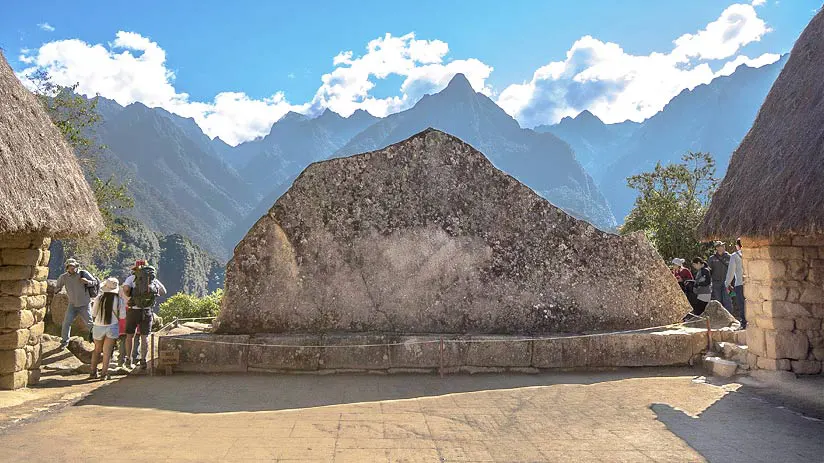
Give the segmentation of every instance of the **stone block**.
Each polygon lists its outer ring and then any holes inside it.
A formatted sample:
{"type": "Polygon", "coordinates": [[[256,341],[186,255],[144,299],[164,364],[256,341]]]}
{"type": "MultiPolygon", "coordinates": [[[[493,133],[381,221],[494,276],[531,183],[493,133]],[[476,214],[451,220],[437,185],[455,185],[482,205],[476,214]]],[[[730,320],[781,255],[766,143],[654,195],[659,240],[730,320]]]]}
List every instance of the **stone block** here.
{"type": "Polygon", "coordinates": [[[818,348],[814,348],[812,351],[813,357],[814,355],[815,360],[822,361],[824,361],[824,347],[820,347],[818,348]]]}
{"type": "Polygon", "coordinates": [[[467,348],[466,355],[466,365],[481,367],[527,367],[532,366],[532,342],[513,336],[502,337],[494,336],[473,336],[467,348]]]}
{"type": "Polygon", "coordinates": [[[39,368],[41,364],[42,348],[42,344],[38,344],[34,346],[30,345],[26,346],[26,369],[39,368]]]}
{"type": "Polygon", "coordinates": [[[441,352],[440,338],[433,336],[427,337],[415,336],[406,338],[400,344],[389,346],[390,364],[392,369],[412,369],[416,368],[435,369],[442,367],[456,367],[465,364],[467,350],[469,345],[462,342],[450,342],[458,338],[446,337],[443,344],[443,351],[441,352]]]}
{"type": "Polygon", "coordinates": [[[48,237],[32,237],[32,243],[31,248],[37,248],[41,250],[49,250],[52,239],[48,237]]]}
{"type": "Polygon", "coordinates": [[[9,329],[26,329],[31,327],[35,322],[34,314],[28,310],[20,310],[22,311],[10,312],[5,312],[5,319],[2,327],[9,329]]]}
{"type": "Polygon", "coordinates": [[[817,247],[824,246],[824,238],[817,236],[800,236],[792,238],[792,242],[793,246],[815,246],[817,247]]]}
{"type": "Polygon", "coordinates": [[[46,312],[46,308],[44,306],[43,308],[32,310],[32,313],[34,317],[34,321],[37,322],[44,321],[46,312]]]}
{"type": "Polygon", "coordinates": [[[40,338],[44,331],[44,326],[45,326],[44,322],[36,323],[29,328],[30,336],[29,334],[28,344],[32,345],[36,345],[40,343],[40,338]]]}
{"type": "Polygon", "coordinates": [[[14,280],[10,281],[0,281],[0,294],[8,296],[17,296],[15,297],[23,296],[28,294],[29,284],[30,280],[14,280]]]}
{"type": "Polygon", "coordinates": [[[707,357],[705,360],[705,366],[710,371],[713,376],[724,377],[730,377],[734,376],[738,367],[738,363],[717,357],[707,357]]]}
{"type": "Polygon", "coordinates": [[[801,374],[817,374],[821,372],[822,362],[813,360],[795,360],[791,362],[791,369],[794,373],[801,374]]]}
{"type": "Polygon", "coordinates": [[[13,390],[22,388],[27,386],[28,382],[29,373],[26,369],[12,373],[4,374],[0,374],[0,389],[5,390],[13,390]]]}
{"type": "Polygon", "coordinates": [[[758,357],[757,364],[757,368],[761,369],[770,370],[778,370],[789,371],[791,368],[791,361],[788,359],[774,359],[763,357],[758,357]]]}
{"type": "Polygon", "coordinates": [[[748,277],[754,280],[767,281],[783,278],[786,272],[786,267],[783,262],[772,260],[749,260],[747,268],[748,277]]]}
{"type": "Polygon", "coordinates": [[[31,279],[34,273],[34,268],[30,266],[0,266],[0,281],[20,280],[24,280],[31,279]]]}
{"type": "Polygon", "coordinates": [[[533,366],[539,368],[570,368],[585,367],[587,364],[587,353],[589,349],[589,337],[570,337],[568,338],[558,338],[533,341],[533,366]]]}
{"type": "Polygon", "coordinates": [[[36,266],[39,262],[41,258],[41,251],[37,249],[2,249],[0,252],[0,261],[5,266],[11,265],[32,266],[36,266]]]}
{"type": "Polygon", "coordinates": [[[786,301],[788,302],[795,303],[799,302],[801,295],[801,289],[798,287],[790,287],[787,292],[786,301]]]}
{"type": "Polygon", "coordinates": [[[781,330],[792,331],[795,327],[795,323],[793,319],[783,318],[776,318],[764,316],[757,316],[755,319],[755,324],[760,328],[772,330],[781,330]]]}
{"type": "Polygon", "coordinates": [[[248,368],[248,347],[250,336],[244,335],[191,334],[180,336],[161,336],[157,338],[159,351],[176,349],[180,350],[179,364],[175,367],[175,371],[192,372],[246,372],[248,368]]]}
{"type": "Polygon", "coordinates": [[[30,235],[4,235],[0,243],[0,247],[7,249],[27,249],[32,247],[33,243],[33,237],[30,235]]]}
{"type": "Polygon", "coordinates": [[[802,317],[808,317],[812,314],[804,305],[786,301],[765,301],[763,304],[763,308],[762,312],[764,316],[775,318],[785,318],[792,319],[802,317]]]}
{"type": "Polygon", "coordinates": [[[765,333],[766,357],[777,359],[797,359],[801,360],[806,359],[809,347],[808,339],[806,335],[802,333],[785,331],[767,330],[765,333]]]}
{"type": "Polygon", "coordinates": [[[748,351],[747,356],[747,365],[752,369],[756,368],[757,364],[758,356],[748,351]]]}
{"type": "Polygon", "coordinates": [[[805,304],[809,304],[824,303],[824,288],[818,285],[808,284],[803,287],[799,301],[800,302],[805,304]]]}
{"type": "Polygon", "coordinates": [[[0,374],[10,373],[26,369],[26,362],[27,358],[25,349],[19,349],[0,351],[0,374]]]}
{"type": "Polygon", "coordinates": [[[22,348],[27,344],[29,336],[29,329],[19,329],[11,332],[0,334],[0,350],[9,350],[22,348]]]}
{"type": "Polygon", "coordinates": [[[795,327],[799,330],[817,330],[821,329],[822,324],[822,320],[817,318],[803,317],[795,319],[795,327]]]}
{"type": "Polygon", "coordinates": [[[14,312],[26,309],[27,306],[26,303],[27,302],[25,297],[3,296],[0,299],[0,311],[14,312]]]}
{"type": "Polygon", "coordinates": [[[803,259],[807,261],[811,261],[811,260],[819,258],[820,254],[819,249],[821,248],[814,246],[808,246],[803,248],[803,259]]]}
{"type": "Polygon", "coordinates": [[[48,279],[49,269],[47,266],[39,266],[34,268],[32,275],[32,279],[37,281],[44,282],[48,279]]]}
{"type": "Polygon", "coordinates": [[[800,260],[804,258],[804,248],[796,246],[771,246],[767,248],[767,252],[770,258],[780,260],[791,260],[796,259],[800,260]]]}
{"type": "Polygon", "coordinates": [[[321,336],[315,335],[258,335],[250,338],[248,356],[248,367],[264,370],[317,370],[321,352],[320,348],[307,346],[317,346],[321,344],[321,336]],[[287,347],[289,346],[302,346],[300,347],[287,347]]]}
{"type": "Polygon", "coordinates": [[[747,325],[746,331],[747,343],[749,351],[758,356],[766,356],[765,330],[756,326],[757,325],[752,323],[747,325]]]}
{"type": "Polygon", "coordinates": [[[824,284],[824,267],[811,267],[808,272],[806,281],[813,284],[824,284]]]}
{"type": "Polygon", "coordinates": [[[39,262],[36,264],[39,266],[43,266],[47,267],[49,263],[50,259],[50,251],[48,250],[45,250],[41,251],[41,256],[39,262]]]}
{"type": "Polygon", "coordinates": [[[747,343],[746,330],[740,330],[735,332],[735,337],[734,342],[739,345],[746,345],[747,343]]]}
{"type": "Polygon", "coordinates": [[[330,347],[323,348],[318,367],[322,369],[347,369],[380,370],[388,369],[390,365],[389,349],[386,344],[398,342],[400,338],[395,335],[342,334],[344,335],[328,335],[323,337],[323,344],[330,347]]]}
{"type": "Polygon", "coordinates": [[[42,308],[46,306],[47,297],[44,293],[43,295],[29,296],[26,299],[27,302],[26,305],[28,309],[38,309],[42,308]]]}
{"type": "Polygon", "coordinates": [[[786,272],[783,278],[793,281],[804,281],[807,277],[809,269],[810,268],[809,263],[803,260],[790,260],[786,262],[786,272]]]}

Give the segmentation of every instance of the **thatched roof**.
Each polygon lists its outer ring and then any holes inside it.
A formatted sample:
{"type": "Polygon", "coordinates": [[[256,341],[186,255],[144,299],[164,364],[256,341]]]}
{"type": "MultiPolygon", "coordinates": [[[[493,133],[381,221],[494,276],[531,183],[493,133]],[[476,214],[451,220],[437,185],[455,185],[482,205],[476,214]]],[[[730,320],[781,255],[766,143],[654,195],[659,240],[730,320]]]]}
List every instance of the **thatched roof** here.
{"type": "Polygon", "coordinates": [[[766,237],[781,235],[806,235],[824,233],[824,9],[813,18],[796,42],[786,64],[763,104],[752,127],[732,157],[727,174],[713,198],[701,231],[707,237],[737,236],[766,237]]]}
{"type": "Polygon", "coordinates": [[[56,237],[82,236],[102,229],[103,223],[92,192],[72,151],[36,97],[22,85],[2,55],[0,53],[0,174],[0,234],[36,233],[56,237]]]}

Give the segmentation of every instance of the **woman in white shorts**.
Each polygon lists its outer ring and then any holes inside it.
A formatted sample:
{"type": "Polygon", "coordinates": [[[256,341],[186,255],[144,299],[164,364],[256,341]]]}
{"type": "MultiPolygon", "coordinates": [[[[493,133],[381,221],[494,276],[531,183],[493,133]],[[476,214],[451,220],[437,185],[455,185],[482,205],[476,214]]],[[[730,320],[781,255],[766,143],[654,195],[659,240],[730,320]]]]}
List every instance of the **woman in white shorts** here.
{"type": "Polygon", "coordinates": [[[92,312],[93,326],[92,331],[95,347],[91,361],[92,371],[88,379],[98,379],[97,365],[102,351],[102,379],[110,379],[108,370],[114,345],[119,336],[119,319],[126,317],[126,301],[118,295],[119,285],[117,278],[108,278],[101,285],[101,293],[94,301],[92,312]]]}

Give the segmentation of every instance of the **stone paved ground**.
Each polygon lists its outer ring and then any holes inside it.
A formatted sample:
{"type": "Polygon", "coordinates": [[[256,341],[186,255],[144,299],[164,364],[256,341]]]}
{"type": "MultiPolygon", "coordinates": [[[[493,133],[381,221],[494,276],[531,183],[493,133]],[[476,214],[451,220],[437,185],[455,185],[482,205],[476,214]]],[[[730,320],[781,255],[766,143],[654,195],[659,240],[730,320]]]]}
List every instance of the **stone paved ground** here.
{"type": "Polygon", "coordinates": [[[336,462],[551,461],[732,461],[763,462],[822,461],[824,454],[824,424],[739,391],[737,384],[715,386],[694,380],[693,370],[634,370],[621,372],[525,375],[431,376],[258,376],[178,375],[171,377],[130,377],[96,390],[79,403],[36,421],[9,428],[0,434],[3,461],[76,461],[88,459],[162,461],[332,461],[336,462]]]}

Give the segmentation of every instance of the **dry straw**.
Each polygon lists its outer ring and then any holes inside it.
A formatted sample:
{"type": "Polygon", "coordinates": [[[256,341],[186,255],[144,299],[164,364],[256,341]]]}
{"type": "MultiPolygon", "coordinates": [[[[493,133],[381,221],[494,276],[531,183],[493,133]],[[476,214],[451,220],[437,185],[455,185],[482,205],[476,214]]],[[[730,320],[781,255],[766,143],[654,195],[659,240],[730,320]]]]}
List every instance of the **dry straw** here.
{"type": "Polygon", "coordinates": [[[703,236],[715,238],[729,236],[770,237],[785,235],[810,235],[824,233],[824,9],[813,19],[798,39],[786,64],[763,104],[752,127],[732,157],[728,172],[713,199],[701,230],[703,236]]]}
{"type": "Polygon", "coordinates": [[[99,231],[102,227],[102,221],[92,192],[72,151],[36,97],[23,86],[0,52],[0,176],[0,234],[41,234],[59,238],[86,235],[99,231]]]}

